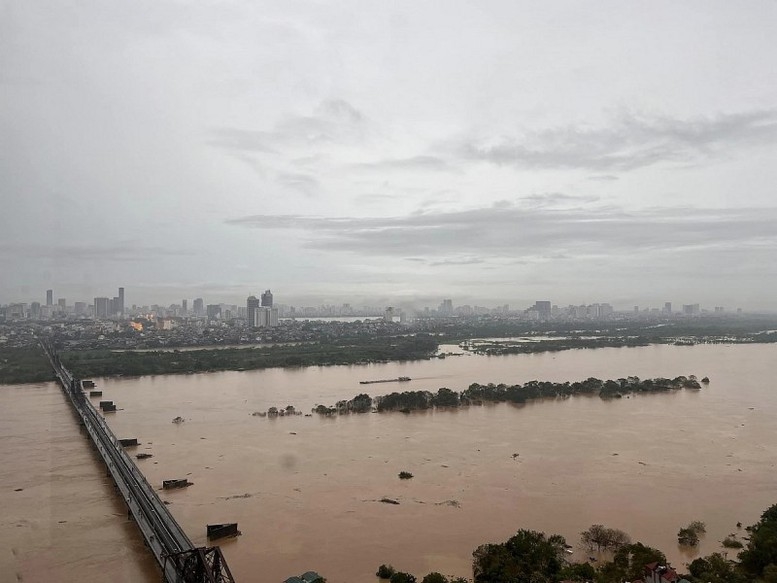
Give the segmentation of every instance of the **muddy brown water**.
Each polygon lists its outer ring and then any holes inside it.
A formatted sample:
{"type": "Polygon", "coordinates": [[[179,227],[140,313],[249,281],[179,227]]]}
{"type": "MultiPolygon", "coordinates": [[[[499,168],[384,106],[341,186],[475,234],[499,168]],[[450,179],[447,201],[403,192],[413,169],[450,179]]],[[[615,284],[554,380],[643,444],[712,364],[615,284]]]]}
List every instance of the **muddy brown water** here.
{"type": "MultiPolygon", "coordinates": [[[[106,399],[114,399],[120,410],[107,418],[118,437],[137,437],[142,444],[131,451],[154,453],[152,458],[137,462],[153,485],[165,479],[186,477],[195,484],[184,490],[159,492],[195,544],[206,545],[206,523],[237,521],[243,536],[220,542],[237,582],[278,582],[312,568],[334,582],[375,581],[374,572],[382,562],[421,575],[434,570],[453,575],[471,576],[471,552],[481,543],[503,541],[521,527],[561,534],[577,546],[580,532],[595,522],[622,529],[635,539],[662,549],[678,567],[700,554],[721,550],[719,540],[738,531],[735,523],[752,524],[777,498],[777,345],[714,345],[689,347],[657,346],[494,357],[468,356],[408,363],[96,380],[106,399]],[[712,382],[707,388],[605,401],[587,396],[515,406],[507,404],[408,414],[369,414],[327,418],[297,416],[274,419],[255,417],[250,413],[291,404],[304,411],[364,392],[374,395],[399,390],[448,388],[461,390],[473,382],[573,381],[595,376],[600,378],[674,376],[682,374],[710,375],[712,382]],[[692,520],[706,521],[708,531],[695,553],[677,548],[676,531],[692,520]],[[409,383],[360,385],[358,381],[411,376],[409,383]],[[415,474],[409,481],[397,478],[402,470],[415,474]],[[378,502],[383,496],[397,500],[399,506],[378,502]]],[[[159,581],[159,573],[125,512],[56,386],[0,387],[0,581],[159,581]]],[[[590,554],[576,549],[574,558],[590,554]]]]}

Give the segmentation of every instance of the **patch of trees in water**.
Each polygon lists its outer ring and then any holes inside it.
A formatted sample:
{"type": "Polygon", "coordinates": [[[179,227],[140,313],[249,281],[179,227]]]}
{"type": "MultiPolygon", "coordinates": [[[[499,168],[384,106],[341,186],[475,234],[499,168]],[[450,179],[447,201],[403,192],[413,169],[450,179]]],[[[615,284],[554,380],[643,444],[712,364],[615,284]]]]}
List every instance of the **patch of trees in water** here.
{"type": "MultiPolygon", "coordinates": [[[[565,554],[572,552],[564,537],[531,530],[520,530],[505,542],[479,545],[473,553],[473,583],[556,583],[562,581],[606,583],[620,583],[624,581],[653,580],[654,573],[665,577],[660,580],[685,581],[692,583],[777,583],[777,503],[765,511],[757,524],[747,528],[750,535],[747,545],[738,555],[738,561],[729,560],[724,554],[716,553],[695,559],[687,566],[688,574],[680,574],[670,567],[663,552],[638,542],[632,543],[625,533],[596,524],[582,533],[581,541],[584,548],[611,551],[611,560],[574,563],[567,560],[565,554]]],[[[417,579],[411,574],[398,571],[390,565],[381,565],[376,574],[380,579],[388,579],[390,583],[416,583],[417,579]]],[[[458,577],[450,578],[435,572],[423,578],[420,583],[465,583],[470,580],[458,577]]],[[[687,527],[698,531],[701,523],[692,523],[687,527]]]]}
{"type": "Polygon", "coordinates": [[[467,350],[479,354],[489,356],[496,356],[516,354],[529,354],[577,349],[613,348],[628,347],[641,347],[651,345],[651,340],[641,336],[618,336],[614,337],[582,338],[562,338],[543,340],[532,342],[491,342],[475,344],[467,350]]]}
{"type": "Polygon", "coordinates": [[[398,411],[407,412],[440,408],[448,408],[506,402],[520,404],[531,400],[565,398],[577,395],[599,396],[604,399],[621,398],[626,395],[675,391],[683,388],[700,389],[701,385],[694,375],[669,378],[641,379],[635,376],[605,381],[592,377],[583,381],[562,383],[533,380],[522,385],[490,384],[485,385],[474,383],[461,392],[442,387],[435,393],[421,390],[417,391],[394,392],[373,398],[363,392],[350,400],[339,401],[333,406],[317,405],[312,412],[327,416],[354,413],[398,411]]]}

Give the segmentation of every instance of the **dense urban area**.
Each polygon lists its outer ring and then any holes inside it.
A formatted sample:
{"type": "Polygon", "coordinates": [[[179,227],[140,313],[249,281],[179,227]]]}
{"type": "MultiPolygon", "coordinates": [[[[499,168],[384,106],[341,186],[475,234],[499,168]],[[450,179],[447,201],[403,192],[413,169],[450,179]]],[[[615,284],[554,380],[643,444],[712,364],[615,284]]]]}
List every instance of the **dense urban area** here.
{"type": "Polygon", "coordinates": [[[490,355],[517,354],[587,348],[643,346],[657,343],[687,345],[698,343],[764,343],[777,341],[777,315],[700,308],[698,304],[683,305],[679,312],[668,302],[659,307],[617,311],[608,303],[561,307],[542,300],[522,310],[505,305],[493,308],[455,304],[446,298],[435,308],[409,309],[341,306],[297,307],[275,304],[270,290],[247,298],[245,306],[206,303],[200,298],[169,306],[125,306],[124,288],[119,288],[117,296],[70,304],[64,298],[54,301],[53,290],[47,290],[45,302],[18,303],[0,307],[0,382],[31,382],[51,379],[51,372],[37,347],[37,339],[44,336],[57,348],[66,364],[83,376],[127,376],[318,365],[357,364],[445,357],[466,351],[490,355]],[[440,352],[440,345],[459,345],[454,352],[440,352]]]}

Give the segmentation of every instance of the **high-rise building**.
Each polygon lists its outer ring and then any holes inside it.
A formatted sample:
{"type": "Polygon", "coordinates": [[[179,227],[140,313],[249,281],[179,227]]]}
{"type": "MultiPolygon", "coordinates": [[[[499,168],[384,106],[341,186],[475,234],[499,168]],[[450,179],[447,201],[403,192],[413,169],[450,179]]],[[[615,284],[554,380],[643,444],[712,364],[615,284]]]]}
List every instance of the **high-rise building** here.
{"type": "Polygon", "coordinates": [[[38,302],[32,302],[30,309],[30,318],[34,320],[41,320],[41,304],[38,302]]]}
{"type": "Polygon", "coordinates": [[[74,306],[74,310],[76,315],[85,315],[87,311],[87,304],[84,302],[75,302],[74,306]]]}
{"type": "Polygon", "coordinates": [[[202,298],[197,298],[193,300],[193,312],[196,317],[201,317],[205,315],[204,308],[204,303],[202,298]]]}
{"type": "Polygon", "coordinates": [[[217,304],[212,305],[207,305],[206,312],[208,320],[213,320],[220,319],[221,315],[221,306],[217,304]]]}
{"type": "Polygon", "coordinates": [[[125,291],[124,287],[118,287],[118,294],[116,304],[114,307],[115,311],[118,315],[122,317],[124,316],[125,296],[125,291]]]}
{"type": "Polygon", "coordinates": [[[63,313],[66,309],[66,299],[64,298],[58,298],[57,302],[58,310],[63,313]]]}
{"type": "Polygon", "coordinates": [[[182,302],[182,315],[187,315],[188,309],[188,301],[187,299],[183,299],[182,302]]]}
{"type": "Polygon", "coordinates": [[[664,307],[664,313],[669,314],[673,313],[672,312],[672,303],[670,302],[665,302],[664,307]]]}
{"type": "Polygon", "coordinates": [[[269,289],[264,291],[261,295],[261,307],[273,307],[273,295],[269,289]]]}
{"type": "Polygon", "coordinates": [[[106,297],[94,297],[94,317],[97,319],[103,319],[108,318],[110,307],[110,299],[106,297]]]}
{"type": "Polygon", "coordinates": [[[453,305],[451,299],[444,299],[439,307],[439,312],[445,314],[449,314],[453,312],[453,305]]]}
{"type": "Polygon", "coordinates": [[[46,305],[49,306],[53,305],[53,290],[47,290],[46,293],[46,305]]]}
{"type": "Polygon", "coordinates": [[[257,328],[275,327],[279,325],[279,310],[276,308],[264,307],[260,306],[255,308],[253,320],[249,320],[249,327],[257,328]]]}
{"type": "Polygon", "coordinates": [[[260,300],[252,295],[247,298],[246,305],[246,313],[248,325],[250,327],[259,327],[257,316],[257,312],[260,305],[260,300]]]}
{"type": "Polygon", "coordinates": [[[540,318],[546,319],[551,317],[552,311],[552,305],[551,301],[536,301],[535,303],[534,310],[536,310],[540,318]]]}

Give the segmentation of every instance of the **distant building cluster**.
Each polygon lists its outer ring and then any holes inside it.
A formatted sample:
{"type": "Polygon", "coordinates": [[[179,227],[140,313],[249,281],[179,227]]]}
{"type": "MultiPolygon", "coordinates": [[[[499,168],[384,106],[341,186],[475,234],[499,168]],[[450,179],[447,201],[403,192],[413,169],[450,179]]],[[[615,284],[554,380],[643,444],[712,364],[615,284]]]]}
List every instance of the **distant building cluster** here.
{"type": "Polygon", "coordinates": [[[45,291],[45,302],[13,303],[0,307],[0,321],[49,321],[72,320],[129,321],[134,329],[141,330],[152,320],[157,330],[173,330],[183,321],[200,321],[210,325],[234,325],[252,329],[263,329],[278,327],[283,319],[340,318],[379,318],[386,322],[408,324],[417,319],[452,318],[487,316],[539,322],[558,320],[594,320],[695,317],[708,314],[721,316],[728,313],[721,305],[710,309],[702,309],[698,303],[683,304],[680,310],[674,310],[672,302],[665,302],[662,307],[639,308],[618,311],[609,303],[599,303],[559,306],[548,300],[539,300],[525,309],[511,309],[509,304],[492,307],[464,304],[455,306],[452,298],[444,298],[436,308],[426,307],[369,306],[355,307],[348,303],[337,305],[303,306],[276,305],[271,290],[267,289],[257,297],[249,294],[244,306],[222,303],[206,304],[203,298],[183,299],[180,304],[129,306],[125,303],[125,288],[119,286],[117,296],[94,297],[92,302],[79,301],[69,304],[66,298],[56,298],[52,289],[45,291]]]}
{"type": "Polygon", "coordinates": [[[252,295],[247,298],[246,313],[247,323],[250,328],[265,328],[278,326],[280,321],[278,308],[273,307],[273,295],[268,288],[261,296],[261,301],[252,295]]]}

